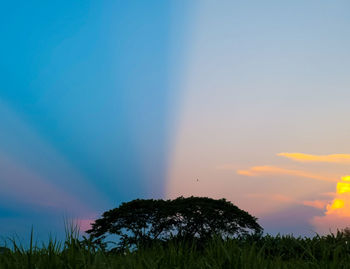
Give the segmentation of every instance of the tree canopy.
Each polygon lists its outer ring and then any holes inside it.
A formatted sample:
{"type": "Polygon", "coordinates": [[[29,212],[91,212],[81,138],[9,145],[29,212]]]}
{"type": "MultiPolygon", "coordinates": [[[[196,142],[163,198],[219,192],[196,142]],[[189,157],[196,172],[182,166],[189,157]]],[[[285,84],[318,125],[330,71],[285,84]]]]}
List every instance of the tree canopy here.
{"type": "Polygon", "coordinates": [[[165,241],[176,238],[185,239],[196,239],[206,240],[216,235],[222,237],[230,237],[252,233],[261,233],[263,229],[257,222],[257,219],[225,199],[221,199],[217,200],[205,197],[191,197],[187,198],[182,197],[172,200],[137,199],[129,202],[123,203],[117,208],[104,212],[101,218],[92,223],[92,228],[87,231],[93,241],[101,246],[104,244],[103,241],[108,235],[117,235],[120,239],[117,248],[122,249],[139,245],[145,245],[158,240],[165,241]]]}

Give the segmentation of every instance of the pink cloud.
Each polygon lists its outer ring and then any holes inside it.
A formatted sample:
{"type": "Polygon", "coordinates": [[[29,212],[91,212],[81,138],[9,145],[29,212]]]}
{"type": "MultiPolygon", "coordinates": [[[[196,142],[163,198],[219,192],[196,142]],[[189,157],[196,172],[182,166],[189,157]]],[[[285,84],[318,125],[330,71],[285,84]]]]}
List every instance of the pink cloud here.
{"type": "Polygon", "coordinates": [[[331,232],[336,234],[337,230],[341,230],[345,228],[350,226],[350,217],[348,216],[340,216],[336,214],[326,214],[328,215],[320,216],[316,216],[312,218],[311,223],[315,228],[317,233],[322,234],[327,234],[331,232]]]}
{"type": "Polygon", "coordinates": [[[338,180],[337,179],[333,177],[329,177],[314,173],[306,172],[307,171],[288,169],[275,166],[255,166],[245,170],[237,170],[237,173],[241,175],[253,177],[269,175],[269,176],[278,175],[288,175],[313,179],[325,181],[335,182],[338,180]]]}
{"type": "Polygon", "coordinates": [[[308,206],[320,209],[325,209],[328,202],[329,201],[319,200],[315,200],[313,201],[303,201],[302,204],[308,206]]]}
{"type": "Polygon", "coordinates": [[[280,194],[268,194],[258,193],[254,193],[252,194],[247,194],[246,196],[250,198],[257,198],[261,199],[269,200],[281,203],[287,203],[294,202],[294,199],[293,199],[289,196],[284,195],[280,194]]]}

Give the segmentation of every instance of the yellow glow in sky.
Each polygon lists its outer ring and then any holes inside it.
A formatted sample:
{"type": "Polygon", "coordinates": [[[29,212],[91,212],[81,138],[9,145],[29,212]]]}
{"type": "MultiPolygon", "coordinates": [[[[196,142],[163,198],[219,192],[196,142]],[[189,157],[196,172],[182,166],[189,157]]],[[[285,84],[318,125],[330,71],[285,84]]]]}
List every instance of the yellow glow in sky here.
{"type": "Polygon", "coordinates": [[[350,176],[345,176],[341,178],[343,179],[341,180],[346,181],[350,181],[350,176]]]}
{"type": "Polygon", "coordinates": [[[330,208],[331,209],[339,209],[344,207],[344,201],[340,199],[335,199],[332,204],[330,208]]]}
{"type": "Polygon", "coordinates": [[[350,185],[349,183],[339,182],[337,185],[337,194],[350,193],[350,185]]]}
{"type": "Polygon", "coordinates": [[[333,214],[339,217],[346,217],[350,216],[350,183],[344,182],[343,181],[347,181],[349,180],[350,176],[345,176],[343,177],[341,182],[337,182],[336,194],[334,199],[332,203],[327,206],[326,216],[327,215],[333,214]]]}

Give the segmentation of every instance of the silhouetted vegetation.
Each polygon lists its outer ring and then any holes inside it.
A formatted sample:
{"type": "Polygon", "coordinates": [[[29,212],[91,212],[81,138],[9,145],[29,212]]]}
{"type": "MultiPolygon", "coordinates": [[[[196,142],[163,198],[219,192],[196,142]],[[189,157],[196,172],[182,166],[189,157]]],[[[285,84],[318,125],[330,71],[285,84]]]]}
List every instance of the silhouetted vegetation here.
{"type": "Polygon", "coordinates": [[[343,269],[350,268],[350,254],[349,235],[342,232],[325,236],[316,236],[312,238],[295,238],[291,236],[268,236],[245,235],[235,238],[229,238],[225,239],[214,237],[205,242],[204,248],[199,248],[195,241],[184,240],[168,241],[165,245],[159,242],[155,242],[151,245],[141,247],[133,251],[127,250],[121,253],[110,252],[95,248],[89,239],[79,240],[77,229],[75,228],[68,234],[64,243],[53,239],[39,247],[35,244],[32,237],[29,248],[25,249],[12,240],[10,245],[6,245],[9,249],[0,254],[0,268],[9,269],[48,269],[78,268],[85,269],[95,269],[99,268],[110,269],[114,268],[137,269],[175,268],[192,269],[219,268],[246,269],[274,269],[278,268],[291,269],[314,269],[318,268],[331,269],[343,269]]]}
{"type": "Polygon", "coordinates": [[[179,268],[188,269],[219,268],[246,269],[273,269],[277,268],[292,269],[298,268],[311,269],[323,268],[328,269],[350,269],[350,229],[345,229],[336,233],[323,236],[316,235],[312,238],[304,237],[262,235],[262,227],[256,223],[256,219],[225,200],[217,200],[193,197],[187,198],[181,197],[172,201],[154,200],[136,200],[123,204],[118,208],[104,213],[102,218],[96,221],[90,232],[90,237],[80,236],[78,226],[66,223],[66,239],[62,242],[51,238],[47,244],[43,243],[38,246],[31,231],[29,247],[25,248],[12,238],[0,243],[0,269],[58,269],[69,268],[92,269],[103,268],[107,269],[118,268],[132,269],[179,268]],[[135,245],[137,248],[118,248],[111,251],[104,246],[103,240],[109,232],[117,232],[124,241],[121,246],[135,245]],[[233,223],[227,225],[222,221],[226,219],[233,223]],[[168,218],[175,213],[176,218],[168,218]],[[100,240],[100,244],[96,244],[96,240],[100,240]],[[172,225],[169,229],[168,220],[172,225]],[[191,205],[186,205],[189,200],[191,205]]]}
{"type": "Polygon", "coordinates": [[[180,197],[174,200],[143,200],[139,199],[124,203],[119,207],[103,213],[102,218],[96,220],[92,225],[92,228],[86,232],[91,235],[91,241],[100,248],[105,249],[106,247],[104,240],[108,235],[115,235],[119,236],[119,241],[117,247],[113,250],[122,251],[134,247],[143,247],[151,245],[156,242],[165,244],[169,241],[186,241],[197,242],[198,245],[202,245],[215,236],[219,238],[231,238],[235,236],[243,236],[251,233],[258,234],[262,234],[262,227],[257,223],[257,219],[224,199],[217,200],[205,197],[190,197],[188,198],[180,197]]]}

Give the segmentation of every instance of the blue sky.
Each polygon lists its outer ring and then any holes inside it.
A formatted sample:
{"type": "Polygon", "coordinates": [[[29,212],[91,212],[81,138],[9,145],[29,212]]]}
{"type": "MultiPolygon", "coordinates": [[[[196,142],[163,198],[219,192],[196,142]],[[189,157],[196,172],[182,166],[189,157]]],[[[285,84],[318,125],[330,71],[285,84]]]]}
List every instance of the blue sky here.
{"type": "MultiPolygon", "coordinates": [[[[4,3],[1,10],[0,33],[2,37],[0,70],[3,75],[0,79],[1,87],[0,101],[1,107],[1,153],[12,160],[13,164],[23,167],[77,197],[94,212],[101,213],[123,201],[141,197],[164,197],[165,173],[173,107],[176,102],[177,94],[170,82],[170,72],[182,56],[184,26],[187,19],[187,9],[189,5],[184,2],[173,3],[164,1],[143,2],[105,1],[101,2],[85,1],[33,2],[22,1],[4,3]],[[92,192],[100,196],[91,198],[92,192]]],[[[15,223],[21,218],[39,225],[49,210],[44,208],[38,209],[42,217],[29,217],[36,204],[28,207],[26,199],[13,198],[8,192],[8,200],[2,202],[3,210],[0,217],[15,223]]],[[[62,212],[69,209],[60,208],[55,214],[62,219],[62,212]]],[[[32,183],[22,177],[17,181],[25,185],[32,183]]],[[[38,183],[44,193],[46,189],[38,183]]],[[[7,178],[3,181],[12,181],[7,178]]]]}
{"type": "Polygon", "coordinates": [[[202,195],[220,198],[224,197],[260,218],[268,232],[310,234],[310,230],[320,230],[343,223],[350,218],[350,200],[336,192],[337,183],[348,171],[347,155],[350,151],[348,140],[350,130],[347,123],[349,91],[350,35],[349,3],[345,1],[216,1],[61,1],[57,2],[37,1],[3,2],[0,11],[0,143],[0,227],[5,235],[13,233],[26,234],[33,223],[42,236],[53,230],[62,231],[64,214],[87,223],[104,211],[117,206],[120,202],[138,198],[167,198],[182,195],[202,195]],[[340,212],[333,204],[336,199],[349,202],[340,212]],[[286,212],[294,212],[293,226],[286,212]],[[198,176],[201,184],[193,185],[198,176]],[[342,153],[342,157],[328,156],[342,153]]]}

